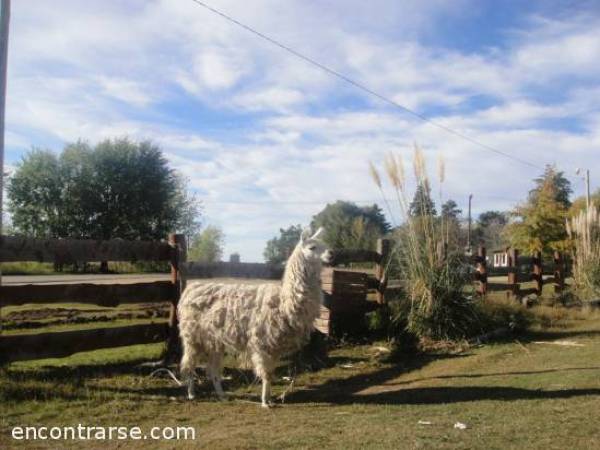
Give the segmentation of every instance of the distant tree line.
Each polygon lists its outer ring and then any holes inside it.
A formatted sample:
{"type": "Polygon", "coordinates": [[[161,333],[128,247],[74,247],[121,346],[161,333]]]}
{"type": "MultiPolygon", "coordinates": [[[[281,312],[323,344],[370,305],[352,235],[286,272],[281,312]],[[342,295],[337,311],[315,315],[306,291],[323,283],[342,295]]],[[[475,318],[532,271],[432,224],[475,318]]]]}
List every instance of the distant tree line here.
{"type": "MultiPolygon", "coordinates": [[[[553,166],[549,165],[540,176],[533,180],[534,184],[525,201],[508,211],[490,210],[480,213],[473,222],[471,240],[473,246],[484,245],[490,250],[505,248],[511,245],[526,253],[541,251],[547,253],[557,250],[566,250],[569,246],[565,228],[565,219],[572,216],[585,207],[585,198],[578,198],[571,202],[572,189],[569,180],[553,166]]],[[[405,223],[393,230],[382,211],[377,205],[361,207],[351,202],[339,201],[328,205],[311,220],[312,227],[325,226],[324,241],[334,249],[346,248],[373,249],[378,238],[387,235],[393,237],[393,232],[402,232],[405,223]]],[[[428,182],[418,185],[412,201],[407,208],[412,221],[426,215],[437,217],[435,222],[440,230],[440,236],[454,248],[463,250],[467,243],[467,229],[463,213],[455,200],[449,199],[442,203],[439,216],[428,182]]],[[[299,238],[301,231],[301,225],[293,225],[286,229],[280,229],[279,235],[268,241],[264,253],[265,261],[279,264],[286,260],[299,238]]],[[[600,206],[600,189],[592,195],[592,203],[600,206]]]]}
{"type": "Polygon", "coordinates": [[[8,209],[11,215],[13,232],[39,237],[95,239],[107,239],[114,238],[152,240],[164,239],[169,232],[179,232],[193,237],[200,230],[200,201],[188,191],[186,179],[170,167],[160,148],[149,141],[135,142],[125,138],[105,140],[94,146],[82,141],[66,145],[60,154],[45,149],[33,149],[25,155],[8,181],[8,209]]]}

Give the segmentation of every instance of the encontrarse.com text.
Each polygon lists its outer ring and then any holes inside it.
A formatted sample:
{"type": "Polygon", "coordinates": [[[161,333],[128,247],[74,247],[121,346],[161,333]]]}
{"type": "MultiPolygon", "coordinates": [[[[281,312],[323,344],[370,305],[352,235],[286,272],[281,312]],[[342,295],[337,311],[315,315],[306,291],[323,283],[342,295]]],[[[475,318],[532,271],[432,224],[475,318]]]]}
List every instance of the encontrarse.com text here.
{"type": "Polygon", "coordinates": [[[195,427],[151,427],[146,433],[140,427],[108,426],[86,426],[79,424],[76,426],[49,427],[43,426],[17,426],[12,428],[11,433],[12,438],[16,440],[143,440],[147,439],[154,440],[195,440],[196,436],[195,427]]]}

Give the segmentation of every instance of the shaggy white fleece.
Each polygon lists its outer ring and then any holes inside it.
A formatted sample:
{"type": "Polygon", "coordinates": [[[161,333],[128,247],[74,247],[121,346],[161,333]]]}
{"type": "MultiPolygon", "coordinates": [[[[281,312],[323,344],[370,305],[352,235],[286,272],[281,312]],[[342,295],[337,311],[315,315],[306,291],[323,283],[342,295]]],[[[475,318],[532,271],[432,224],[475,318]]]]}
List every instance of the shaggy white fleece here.
{"type": "Polygon", "coordinates": [[[216,392],[220,399],[224,397],[221,383],[222,361],[225,351],[246,352],[250,357],[255,373],[262,381],[262,407],[269,407],[272,373],[278,359],[284,354],[298,349],[309,336],[322,302],[322,294],[320,277],[322,261],[330,262],[332,254],[318,238],[323,229],[319,229],[312,237],[306,229],[287,263],[281,285],[269,283],[252,284],[190,283],[183,293],[178,306],[179,327],[184,351],[181,363],[181,372],[186,382],[189,398],[194,399],[194,371],[200,356],[207,356],[207,375],[212,381],[216,392]]]}

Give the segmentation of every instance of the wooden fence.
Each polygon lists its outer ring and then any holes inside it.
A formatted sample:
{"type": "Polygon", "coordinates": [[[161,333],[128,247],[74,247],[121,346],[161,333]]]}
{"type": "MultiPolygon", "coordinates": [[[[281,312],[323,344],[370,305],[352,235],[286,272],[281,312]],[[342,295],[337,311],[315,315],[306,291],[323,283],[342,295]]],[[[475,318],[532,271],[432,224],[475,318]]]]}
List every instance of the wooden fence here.
{"type": "Polygon", "coordinates": [[[324,334],[328,334],[343,331],[344,321],[350,319],[354,320],[361,315],[382,305],[385,300],[384,296],[387,284],[387,280],[385,276],[385,265],[389,257],[390,247],[390,240],[378,239],[376,251],[360,250],[340,250],[335,252],[334,260],[331,267],[327,267],[322,270],[321,278],[324,295],[324,304],[321,308],[320,316],[315,320],[315,328],[324,334]],[[360,271],[335,268],[335,266],[346,265],[350,263],[371,263],[375,266],[373,275],[360,271]],[[367,295],[370,290],[375,292],[375,301],[367,301],[367,295]]]}
{"type": "Polygon", "coordinates": [[[123,284],[69,284],[0,286],[0,308],[12,305],[72,302],[93,304],[105,307],[114,307],[124,303],[171,302],[170,314],[168,323],[155,323],[81,330],[30,334],[0,334],[0,363],[15,361],[67,356],[82,351],[167,341],[167,362],[175,358],[178,345],[176,307],[181,291],[180,264],[186,260],[186,248],[184,235],[171,234],[166,242],[127,241],[118,239],[106,241],[60,239],[36,239],[14,236],[0,236],[0,262],[16,262],[33,261],[66,264],[81,261],[97,262],[104,261],[169,261],[171,266],[171,280],[145,283],[123,284]]]}
{"type": "Polygon", "coordinates": [[[559,252],[554,252],[551,262],[543,261],[542,252],[537,252],[532,256],[521,256],[519,250],[511,248],[508,254],[508,263],[506,267],[494,267],[488,268],[486,257],[486,247],[480,246],[477,253],[473,258],[476,267],[474,277],[478,293],[484,296],[490,292],[505,291],[508,297],[521,298],[531,294],[541,295],[544,285],[550,284],[554,285],[554,291],[558,293],[564,290],[567,273],[567,265],[564,256],[559,252]],[[488,282],[489,277],[502,277],[506,275],[506,283],[488,282]],[[534,282],[534,286],[529,288],[522,288],[520,284],[534,282]]]}

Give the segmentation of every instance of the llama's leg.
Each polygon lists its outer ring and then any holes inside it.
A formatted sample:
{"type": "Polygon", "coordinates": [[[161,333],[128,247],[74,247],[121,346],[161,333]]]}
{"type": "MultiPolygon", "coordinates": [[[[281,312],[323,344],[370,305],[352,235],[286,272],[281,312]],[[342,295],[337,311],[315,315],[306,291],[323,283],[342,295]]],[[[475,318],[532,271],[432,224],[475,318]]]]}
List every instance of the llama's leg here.
{"type": "Polygon", "coordinates": [[[262,385],[261,406],[268,409],[271,405],[270,401],[271,397],[271,387],[273,367],[274,365],[272,359],[262,354],[256,353],[252,355],[253,368],[256,374],[262,381],[262,385]]]}
{"type": "Polygon", "coordinates": [[[222,387],[221,378],[222,378],[223,360],[223,350],[214,351],[209,357],[206,368],[207,375],[211,380],[213,384],[215,391],[217,395],[220,400],[224,400],[226,397],[222,387]]]}
{"type": "Polygon", "coordinates": [[[183,350],[183,354],[180,365],[180,372],[185,385],[187,386],[187,395],[189,400],[193,400],[195,397],[195,370],[199,354],[199,348],[193,343],[184,339],[182,340],[183,350]]]}

